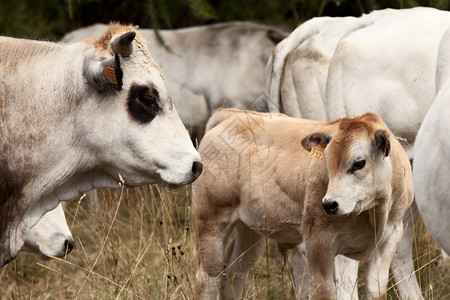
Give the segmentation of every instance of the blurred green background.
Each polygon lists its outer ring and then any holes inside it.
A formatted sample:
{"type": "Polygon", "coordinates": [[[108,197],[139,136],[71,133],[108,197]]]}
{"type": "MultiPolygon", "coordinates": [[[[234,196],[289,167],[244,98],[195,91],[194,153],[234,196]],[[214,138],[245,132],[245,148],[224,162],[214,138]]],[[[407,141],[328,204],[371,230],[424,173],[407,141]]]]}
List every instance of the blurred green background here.
{"type": "Polygon", "coordinates": [[[375,9],[390,8],[407,8],[417,6],[430,6],[445,10],[450,10],[450,0],[307,0],[158,0],[4,0],[0,0],[0,35],[23,37],[42,38],[52,40],[58,40],[68,31],[97,22],[119,21],[136,24],[143,28],[169,29],[237,20],[245,20],[282,27],[287,30],[291,30],[304,21],[316,16],[359,16],[363,13],[367,13],[375,9]]]}

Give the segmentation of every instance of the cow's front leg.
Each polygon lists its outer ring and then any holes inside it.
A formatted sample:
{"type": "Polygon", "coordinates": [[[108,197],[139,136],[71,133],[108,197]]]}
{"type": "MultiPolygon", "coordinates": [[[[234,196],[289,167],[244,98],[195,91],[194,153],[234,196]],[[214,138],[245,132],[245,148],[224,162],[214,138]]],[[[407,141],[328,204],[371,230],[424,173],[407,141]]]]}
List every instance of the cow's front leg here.
{"type": "Polygon", "coordinates": [[[200,234],[197,239],[197,255],[199,266],[196,276],[197,283],[196,290],[196,298],[209,299],[216,299],[220,292],[221,287],[224,258],[224,245],[225,241],[222,237],[222,232],[216,231],[216,235],[212,230],[209,234],[200,234]]]}
{"type": "Polygon", "coordinates": [[[384,242],[374,249],[370,259],[365,264],[366,295],[368,299],[386,299],[387,293],[387,287],[389,275],[389,268],[403,234],[403,226],[401,221],[391,225],[387,224],[384,234],[388,237],[384,242]]]}
{"type": "Polygon", "coordinates": [[[310,299],[336,299],[335,286],[333,272],[334,274],[334,262],[335,254],[331,246],[332,235],[318,232],[309,236],[305,236],[307,265],[310,277],[310,285],[309,289],[310,299]]]}

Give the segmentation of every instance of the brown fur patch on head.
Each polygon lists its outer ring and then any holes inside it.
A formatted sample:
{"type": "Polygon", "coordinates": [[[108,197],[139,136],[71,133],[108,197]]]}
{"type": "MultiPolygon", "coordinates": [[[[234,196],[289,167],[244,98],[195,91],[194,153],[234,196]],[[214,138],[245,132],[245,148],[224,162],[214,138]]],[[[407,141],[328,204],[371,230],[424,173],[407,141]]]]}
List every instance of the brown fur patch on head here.
{"type": "Polygon", "coordinates": [[[378,124],[386,126],[384,124],[384,123],[381,118],[377,115],[373,113],[368,112],[358,117],[352,118],[339,118],[332,121],[328,122],[328,124],[334,124],[341,123],[346,121],[350,121],[352,122],[356,121],[369,122],[378,124]]]}
{"type": "Polygon", "coordinates": [[[361,129],[365,129],[367,123],[359,120],[345,120],[339,124],[339,130],[344,131],[355,131],[361,129]]]}
{"type": "Polygon", "coordinates": [[[384,123],[381,118],[377,115],[372,113],[367,113],[359,117],[361,120],[374,123],[383,124],[385,124],[384,123]]]}
{"type": "Polygon", "coordinates": [[[333,143],[332,149],[330,149],[330,153],[327,157],[327,162],[329,169],[338,171],[348,159],[355,144],[355,141],[360,139],[366,135],[369,139],[373,139],[375,133],[381,128],[386,128],[380,117],[371,113],[366,114],[353,119],[347,118],[332,121],[335,123],[339,123],[339,129],[332,141],[333,143]]]}
{"type": "Polygon", "coordinates": [[[125,33],[131,31],[136,31],[136,39],[143,41],[143,39],[140,34],[132,25],[125,25],[115,22],[111,22],[108,26],[107,28],[100,38],[96,39],[90,39],[89,42],[92,42],[95,48],[104,51],[108,50],[108,47],[110,43],[113,36],[120,33],[125,33]]]}

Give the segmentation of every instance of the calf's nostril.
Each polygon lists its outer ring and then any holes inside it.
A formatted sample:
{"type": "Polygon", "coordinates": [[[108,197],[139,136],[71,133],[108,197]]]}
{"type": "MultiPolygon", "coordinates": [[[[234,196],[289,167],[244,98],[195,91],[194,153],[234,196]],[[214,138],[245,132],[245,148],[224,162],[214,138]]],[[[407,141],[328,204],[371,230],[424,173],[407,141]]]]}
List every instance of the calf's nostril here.
{"type": "Polygon", "coordinates": [[[338,209],[338,203],[336,201],[324,200],[322,203],[324,209],[327,214],[336,214],[336,213],[338,209]]]}
{"type": "Polygon", "coordinates": [[[72,239],[68,240],[70,239],[66,240],[65,239],[64,245],[64,249],[66,253],[67,254],[68,254],[73,250],[74,246],[74,241],[72,239]]]}
{"type": "Polygon", "coordinates": [[[192,170],[194,176],[194,180],[198,178],[202,172],[203,168],[203,164],[200,161],[196,161],[193,163],[192,170]]]}

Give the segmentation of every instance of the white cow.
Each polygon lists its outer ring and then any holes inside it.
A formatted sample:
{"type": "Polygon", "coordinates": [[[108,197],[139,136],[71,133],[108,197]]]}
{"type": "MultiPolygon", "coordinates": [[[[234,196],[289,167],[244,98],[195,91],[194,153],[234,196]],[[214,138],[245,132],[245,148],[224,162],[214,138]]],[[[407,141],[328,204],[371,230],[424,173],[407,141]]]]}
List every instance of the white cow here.
{"type": "Polygon", "coordinates": [[[320,121],[326,121],[325,92],[329,63],[340,40],[347,34],[364,27],[371,25],[381,18],[396,14],[398,10],[386,9],[379,11],[375,11],[359,18],[351,17],[320,17],[314,18],[304,23],[295,30],[286,38],[277,45],[272,54],[267,65],[266,74],[266,85],[268,92],[268,104],[270,112],[283,112],[290,116],[320,121]]]}
{"type": "MultiPolygon", "coordinates": [[[[163,47],[156,37],[154,30],[150,29],[140,29],[141,34],[147,41],[147,45],[156,61],[165,75],[171,92],[181,118],[186,127],[194,131],[197,137],[202,137],[207,119],[220,107],[251,109],[259,111],[268,111],[265,99],[264,71],[268,59],[276,43],[286,37],[287,33],[279,29],[249,22],[231,22],[221,24],[209,25],[173,30],[160,30],[159,33],[170,50],[163,47]]],[[[96,24],[76,30],[65,35],[61,41],[68,42],[77,42],[89,37],[98,37],[107,25],[96,24]]]]}
{"type": "Polygon", "coordinates": [[[448,173],[450,158],[450,110],[448,100],[450,96],[450,29],[448,29],[441,42],[437,64],[437,96],[431,107],[428,111],[417,135],[414,153],[414,167],[413,172],[415,188],[416,202],[423,220],[430,233],[438,244],[448,253],[450,253],[450,236],[449,232],[450,224],[449,191],[448,193],[449,180],[448,173]]]}
{"type": "Polygon", "coordinates": [[[201,160],[176,112],[164,78],[152,59],[141,36],[133,27],[111,24],[100,38],[73,44],[62,44],[4,37],[0,37],[0,150],[0,267],[14,258],[22,247],[30,227],[34,226],[45,213],[55,208],[60,201],[69,200],[86,191],[101,187],[118,187],[120,182],[126,186],[136,186],[150,183],[189,184],[198,177],[202,169],[201,160]]]}
{"type": "Polygon", "coordinates": [[[63,257],[67,254],[70,253],[74,246],[74,241],[71,233],[68,227],[62,206],[60,203],[56,208],[44,214],[44,216],[29,230],[27,235],[24,240],[24,244],[20,251],[36,253],[43,258],[46,258],[52,256],[59,257],[63,257]]]}
{"type": "Polygon", "coordinates": [[[389,18],[383,18],[372,25],[353,32],[341,40],[330,63],[326,91],[326,104],[327,116],[329,120],[347,116],[352,117],[368,111],[379,114],[391,129],[395,135],[407,139],[408,143],[403,145],[410,159],[413,159],[413,148],[415,137],[422,121],[435,96],[435,83],[437,52],[440,41],[444,33],[450,24],[450,12],[427,8],[419,7],[414,9],[399,10],[395,17],[389,18]]]}

